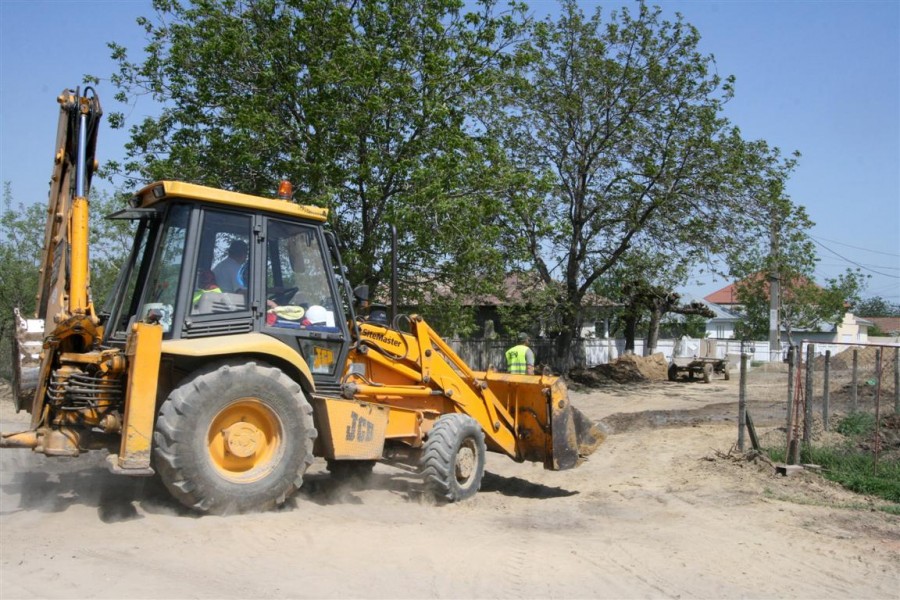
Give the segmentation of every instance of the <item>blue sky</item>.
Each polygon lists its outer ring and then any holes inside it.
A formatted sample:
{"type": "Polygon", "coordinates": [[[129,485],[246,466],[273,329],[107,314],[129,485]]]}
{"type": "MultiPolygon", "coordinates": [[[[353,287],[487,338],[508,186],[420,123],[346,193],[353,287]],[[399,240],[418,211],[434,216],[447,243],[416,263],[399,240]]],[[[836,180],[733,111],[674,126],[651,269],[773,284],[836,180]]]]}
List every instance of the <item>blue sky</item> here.
{"type": "MultiPolygon", "coordinates": [[[[871,276],[864,296],[881,296],[900,304],[900,1],[739,1],[698,0],[659,3],[668,14],[678,11],[702,33],[701,50],[715,56],[720,74],[737,76],[736,96],[725,112],[747,138],[762,138],[788,152],[799,150],[803,155],[787,190],[795,202],[805,206],[816,225],[811,233],[818,246],[820,262],[815,274],[819,282],[858,265],[871,276]]],[[[65,88],[80,85],[85,73],[107,78],[115,69],[105,43],[113,40],[135,51],[144,45],[143,35],[134,18],[152,13],[149,0],[0,0],[0,182],[10,182],[16,202],[44,202],[47,193],[57,116],[56,95],[65,88]]],[[[100,160],[123,157],[127,134],[102,125],[97,153],[100,160]]],[[[730,282],[703,277],[686,290],[701,297],[730,282]]],[[[123,109],[113,101],[113,86],[103,82],[97,88],[106,112],[123,109]]],[[[136,108],[125,110],[131,124],[155,108],[145,99],[136,108]]],[[[556,2],[534,1],[529,3],[537,16],[555,12],[556,2]]],[[[586,12],[614,9],[621,2],[581,2],[586,12]]]]}

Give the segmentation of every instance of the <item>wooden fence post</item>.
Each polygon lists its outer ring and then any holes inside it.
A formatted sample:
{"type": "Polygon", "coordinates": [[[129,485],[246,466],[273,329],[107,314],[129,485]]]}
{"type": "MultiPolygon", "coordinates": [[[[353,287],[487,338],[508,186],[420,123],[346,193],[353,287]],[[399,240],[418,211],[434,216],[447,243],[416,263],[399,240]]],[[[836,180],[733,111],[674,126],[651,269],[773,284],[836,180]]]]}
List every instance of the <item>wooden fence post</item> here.
{"type": "Polygon", "coordinates": [[[895,397],[894,410],[895,414],[900,414],[900,347],[895,348],[894,357],[894,383],[895,397]]]}
{"type": "Polygon", "coordinates": [[[795,346],[789,346],[788,353],[788,375],[787,398],[786,438],[786,445],[785,464],[791,464],[792,448],[795,441],[793,438],[794,424],[793,420],[794,408],[795,365],[797,352],[795,346]]]}
{"type": "Polygon", "coordinates": [[[746,389],[747,367],[747,354],[742,353],[740,359],[739,401],[739,418],[738,447],[739,451],[744,452],[745,445],[744,441],[745,437],[746,419],[747,414],[746,407],[746,389]]]}
{"type": "Polygon", "coordinates": [[[809,445],[811,438],[811,430],[813,413],[812,412],[813,384],[813,374],[814,370],[813,363],[815,348],[814,344],[808,344],[807,348],[806,365],[806,384],[804,392],[804,398],[805,402],[803,436],[802,440],[804,444],[809,445]]]}
{"type": "Polygon", "coordinates": [[[829,431],[829,407],[830,385],[829,379],[830,377],[830,367],[831,351],[826,349],[825,356],[823,381],[823,426],[825,431],[829,431]]]}
{"type": "Polygon", "coordinates": [[[851,401],[851,412],[856,412],[858,409],[858,351],[855,347],[852,351],[852,378],[851,401]]]}

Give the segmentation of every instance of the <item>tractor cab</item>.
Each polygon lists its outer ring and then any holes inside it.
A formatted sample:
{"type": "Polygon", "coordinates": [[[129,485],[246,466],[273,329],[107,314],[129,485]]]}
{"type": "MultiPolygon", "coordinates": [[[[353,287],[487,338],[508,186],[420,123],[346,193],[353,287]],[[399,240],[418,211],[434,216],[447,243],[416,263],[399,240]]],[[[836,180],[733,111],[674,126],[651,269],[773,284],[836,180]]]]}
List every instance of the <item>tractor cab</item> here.
{"type": "Polygon", "coordinates": [[[332,236],[323,230],[327,209],[297,205],[283,200],[267,199],[178,182],[159,182],[142,189],[132,201],[132,207],[110,216],[139,221],[131,255],[103,312],[106,344],[123,347],[133,321],[158,322],[163,329],[163,342],[199,339],[257,332],[278,339],[299,353],[306,361],[317,388],[337,386],[348,350],[350,338],[347,315],[352,311],[348,285],[340,274],[339,256],[332,236]]]}

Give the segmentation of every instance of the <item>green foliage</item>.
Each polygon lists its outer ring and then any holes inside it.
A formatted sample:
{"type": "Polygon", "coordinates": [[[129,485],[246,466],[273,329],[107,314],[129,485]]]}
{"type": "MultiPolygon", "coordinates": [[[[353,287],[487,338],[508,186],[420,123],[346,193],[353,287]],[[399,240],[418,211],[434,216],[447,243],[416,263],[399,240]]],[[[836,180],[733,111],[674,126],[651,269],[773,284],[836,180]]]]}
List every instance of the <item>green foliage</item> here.
{"type": "MultiPolygon", "coordinates": [[[[640,4],[634,13],[625,8],[604,18],[600,10],[588,18],[572,0],[562,3],[560,18],[537,23],[532,38],[517,54],[517,68],[507,82],[505,102],[512,108],[498,113],[491,124],[503,133],[503,143],[519,168],[540,184],[510,198],[513,215],[509,230],[524,237],[529,259],[546,282],[558,277],[563,281],[556,303],[563,306],[564,335],[575,336],[581,324],[585,297],[596,281],[611,273],[628,253],[666,257],[668,268],[650,274],[649,284],[657,284],[656,276],[678,279],[678,265],[705,261],[739,246],[759,232],[758,217],[765,211],[757,191],[763,170],[787,167],[774,151],[762,142],[747,143],[721,113],[732,94],[732,79],[718,77],[712,57],[699,53],[699,32],[679,17],[674,21],[663,20],[659,9],[640,4]]],[[[611,285],[625,283],[612,276],[611,285]]]]}
{"type": "Polygon", "coordinates": [[[848,437],[856,437],[867,436],[874,432],[875,426],[875,418],[873,414],[864,412],[853,412],[845,417],[836,425],[836,431],[848,437]]]}
{"type": "MultiPolygon", "coordinates": [[[[498,246],[498,219],[504,208],[500,193],[514,176],[507,166],[502,148],[476,121],[477,107],[512,58],[508,51],[522,32],[522,7],[498,14],[493,0],[483,0],[466,12],[460,0],[289,1],[263,0],[209,0],[187,4],[172,0],[154,0],[155,17],[140,19],[148,40],[141,63],[130,61],[127,49],[117,43],[110,46],[119,71],[111,78],[123,103],[148,94],[163,107],[159,115],[132,126],[126,164],[114,166],[135,183],[168,177],[269,196],[283,177],[294,182],[297,202],[328,206],[352,282],[376,289],[391,276],[387,250],[391,224],[398,227],[402,294],[412,300],[439,286],[461,295],[488,288],[503,274],[503,251],[498,246]]],[[[110,118],[115,127],[126,124],[122,114],[110,118]]]]}
{"type": "Polygon", "coordinates": [[[668,331],[668,335],[675,338],[680,338],[684,336],[697,339],[702,339],[706,337],[706,326],[707,318],[699,315],[688,315],[678,320],[669,320],[663,324],[668,331]]]}
{"type": "Polygon", "coordinates": [[[800,454],[803,461],[821,465],[825,477],[857,493],[876,496],[900,504],[900,459],[880,460],[876,465],[871,454],[857,452],[850,448],[813,448],[805,448],[800,454]]]}
{"type": "Polygon", "coordinates": [[[790,338],[796,330],[816,330],[823,324],[836,324],[841,320],[847,306],[857,301],[865,280],[859,272],[849,270],[821,286],[814,283],[813,276],[817,261],[814,243],[807,234],[813,225],[804,208],[793,204],[784,192],[787,175],[793,167],[793,161],[780,168],[774,166],[766,171],[760,190],[764,196],[768,210],[759,217],[766,233],[729,256],[732,273],[740,280],[736,286],[743,319],[736,329],[736,336],[746,339],[767,338],[769,333],[770,295],[770,282],[774,277],[779,283],[781,328],[790,338]]]}
{"type": "MultiPolygon", "coordinates": [[[[841,419],[834,430],[847,437],[845,443],[835,446],[810,446],[801,448],[801,462],[821,465],[823,476],[854,492],[878,497],[899,504],[895,507],[890,507],[885,510],[894,514],[900,514],[900,459],[896,456],[881,457],[876,466],[872,453],[865,449],[875,430],[875,416],[864,412],[854,412],[841,419]]],[[[785,448],[766,449],[767,454],[774,462],[785,462],[785,448]]]]}
{"type": "Polygon", "coordinates": [[[31,316],[35,311],[38,282],[38,271],[41,259],[46,208],[39,205],[26,206],[20,203],[14,204],[10,182],[4,182],[2,204],[2,212],[0,216],[0,305],[0,347],[3,353],[3,360],[0,366],[0,376],[8,377],[10,368],[6,353],[14,330],[13,309],[18,306],[24,316],[31,316]]]}
{"type": "Polygon", "coordinates": [[[859,301],[853,308],[854,313],[862,317],[900,317],[900,304],[892,303],[884,298],[879,296],[866,298],[859,301]]]}
{"type": "MultiPolygon", "coordinates": [[[[46,217],[46,206],[38,204],[24,205],[14,201],[10,182],[5,182],[0,219],[0,272],[0,377],[8,378],[10,374],[11,358],[8,354],[14,332],[13,309],[18,307],[25,318],[33,317],[36,309],[36,296],[38,289],[38,271],[41,263],[46,217]]],[[[102,305],[102,300],[111,289],[123,261],[131,245],[132,232],[128,222],[104,220],[103,216],[123,206],[123,202],[107,194],[96,194],[91,198],[90,227],[90,251],[92,295],[96,306],[102,305]]]]}
{"type": "MultiPolygon", "coordinates": [[[[849,270],[834,279],[828,279],[822,288],[804,274],[783,267],[780,271],[781,296],[780,311],[782,329],[791,340],[797,330],[817,330],[824,324],[836,324],[840,322],[847,307],[855,301],[863,284],[863,277],[857,272],[849,270]]],[[[769,329],[769,284],[768,279],[758,274],[741,281],[737,286],[738,298],[742,306],[743,320],[736,329],[737,336],[747,339],[767,337],[769,329]]]]}

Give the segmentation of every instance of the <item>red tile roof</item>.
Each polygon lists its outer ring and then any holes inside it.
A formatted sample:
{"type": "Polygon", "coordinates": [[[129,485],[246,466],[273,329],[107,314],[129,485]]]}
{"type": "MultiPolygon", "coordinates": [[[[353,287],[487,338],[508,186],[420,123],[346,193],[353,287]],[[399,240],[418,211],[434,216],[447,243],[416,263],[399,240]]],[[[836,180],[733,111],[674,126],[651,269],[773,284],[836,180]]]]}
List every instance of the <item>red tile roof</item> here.
{"type": "Polygon", "coordinates": [[[704,297],[704,300],[711,303],[719,305],[731,305],[738,304],[736,284],[733,283],[704,297]]]}
{"type": "Polygon", "coordinates": [[[860,317],[878,326],[879,329],[887,335],[894,335],[898,332],[900,332],[900,317],[860,317]]]}

